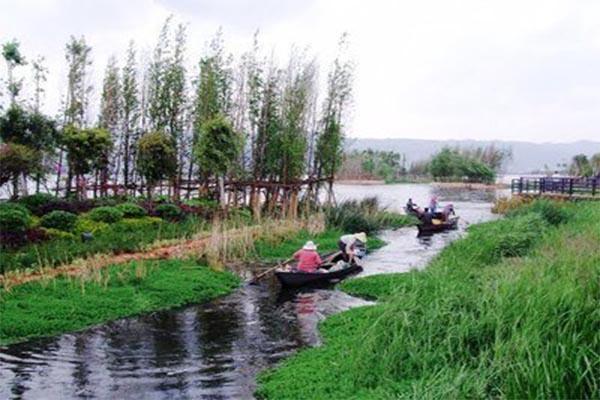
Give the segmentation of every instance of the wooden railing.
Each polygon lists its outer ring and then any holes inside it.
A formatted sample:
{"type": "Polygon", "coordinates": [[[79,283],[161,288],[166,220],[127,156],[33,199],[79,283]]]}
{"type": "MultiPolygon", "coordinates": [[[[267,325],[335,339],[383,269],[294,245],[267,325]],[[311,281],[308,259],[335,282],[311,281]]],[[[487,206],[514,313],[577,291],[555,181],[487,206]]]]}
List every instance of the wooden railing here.
{"type": "Polygon", "coordinates": [[[532,178],[522,177],[511,181],[511,192],[518,194],[552,194],[573,196],[578,195],[593,196],[600,195],[600,177],[592,177],[588,178],[584,177],[562,177],[558,178],[554,177],[546,177],[532,178]]]}

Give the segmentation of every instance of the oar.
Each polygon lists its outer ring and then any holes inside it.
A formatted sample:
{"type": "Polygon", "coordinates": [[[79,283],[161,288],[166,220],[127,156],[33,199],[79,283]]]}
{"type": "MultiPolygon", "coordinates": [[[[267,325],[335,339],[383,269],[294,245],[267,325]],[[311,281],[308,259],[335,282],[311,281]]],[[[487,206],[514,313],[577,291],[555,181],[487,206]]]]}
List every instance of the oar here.
{"type": "Polygon", "coordinates": [[[268,274],[273,271],[279,268],[283,265],[294,260],[294,258],[293,257],[277,264],[276,266],[264,271],[256,276],[251,280],[250,279],[249,284],[256,284],[260,279],[268,274]]]}

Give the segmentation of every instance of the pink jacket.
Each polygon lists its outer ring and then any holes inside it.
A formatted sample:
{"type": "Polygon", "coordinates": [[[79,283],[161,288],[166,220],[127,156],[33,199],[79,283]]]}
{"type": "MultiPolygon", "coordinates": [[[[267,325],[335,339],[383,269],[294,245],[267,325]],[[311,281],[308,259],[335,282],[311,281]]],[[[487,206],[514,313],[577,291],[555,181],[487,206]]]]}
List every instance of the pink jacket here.
{"type": "Polygon", "coordinates": [[[317,252],[313,250],[309,250],[301,249],[294,254],[294,259],[298,260],[298,270],[305,272],[313,272],[319,267],[322,262],[321,258],[317,252]]]}

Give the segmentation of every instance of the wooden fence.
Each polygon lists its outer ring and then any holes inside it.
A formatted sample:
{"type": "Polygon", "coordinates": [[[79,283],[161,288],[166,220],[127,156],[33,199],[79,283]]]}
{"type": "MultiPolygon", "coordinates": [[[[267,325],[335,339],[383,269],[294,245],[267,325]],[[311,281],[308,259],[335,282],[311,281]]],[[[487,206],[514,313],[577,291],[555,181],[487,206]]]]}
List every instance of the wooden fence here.
{"type": "Polygon", "coordinates": [[[572,196],[595,196],[600,195],[600,176],[587,178],[585,177],[549,177],[529,178],[523,177],[511,180],[511,192],[518,194],[538,194],[536,195],[550,194],[572,196]]]}

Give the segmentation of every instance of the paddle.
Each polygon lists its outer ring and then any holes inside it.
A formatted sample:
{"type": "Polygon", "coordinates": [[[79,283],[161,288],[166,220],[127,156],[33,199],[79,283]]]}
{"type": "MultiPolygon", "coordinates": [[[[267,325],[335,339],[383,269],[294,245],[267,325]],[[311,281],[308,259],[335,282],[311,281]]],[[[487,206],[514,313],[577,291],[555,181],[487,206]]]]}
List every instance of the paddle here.
{"type": "Polygon", "coordinates": [[[268,274],[273,271],[279,268],[283,265],[294,260],[294,258],[293,257],[277,264],[276,266],[264,271],[256,276],[251,280],[250,279],[249,284],[256,284],[260,279],[268,274]]]}

